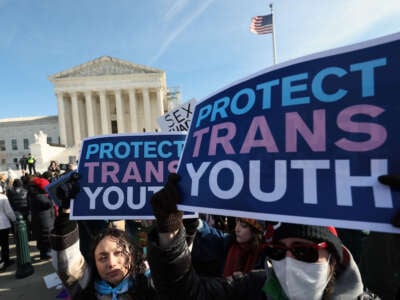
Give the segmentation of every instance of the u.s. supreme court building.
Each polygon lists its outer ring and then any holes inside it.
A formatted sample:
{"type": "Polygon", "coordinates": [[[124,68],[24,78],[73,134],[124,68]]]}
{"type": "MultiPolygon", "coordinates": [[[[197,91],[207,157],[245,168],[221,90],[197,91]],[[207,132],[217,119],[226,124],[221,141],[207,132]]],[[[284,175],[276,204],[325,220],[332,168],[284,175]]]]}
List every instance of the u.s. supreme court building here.
{"type": "Polygon", "coordinates": [[[47,77],[54,86],[55,100],[59,115],[51,118],[41,118],[40,125],[36,118],[12,119],[6,119],[0,120],[0,163],[0,169],[15,168],[15,159],[30,152],[25,144],[34,142],[34,136],[40,130],[46,134],[53,144],[59,144],[69,150],[74,149],[77,155],[82,139],[91,136],[115,133],[155,132],[159,130],[157,118],[179,104],[180,100],[179,88],[168,88],[166,82],[166,73],[161,70],[146,66],[133,63],[108,56],[104,56],[47,77]],[[58,121],[54,131],[54,117],[56,117],[58,121]],[[48,125],[45,120],[49,120],[48,125]]]}

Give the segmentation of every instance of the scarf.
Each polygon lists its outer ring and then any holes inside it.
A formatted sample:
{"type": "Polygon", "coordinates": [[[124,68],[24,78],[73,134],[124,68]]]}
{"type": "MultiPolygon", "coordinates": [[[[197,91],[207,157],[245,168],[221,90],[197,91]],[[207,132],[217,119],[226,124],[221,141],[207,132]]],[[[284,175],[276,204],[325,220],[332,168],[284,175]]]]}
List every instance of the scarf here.
{"type": "Polygon", "coordinates": [[[234,243],[230,248],[227,255],[224,272],[224,277],[230,276],[235,272],[239,272],[246,273],[253,269],[256,262],[260,255],[260,247],[256,250],[253,245],[249,243],[237,244],[239,243],[234,243]]]}
{"type": "Polygon", "coordinates": [[[128,276],[117,285],[116,287],[112,288],[110,284],[103,280],[96,280],[95,283],[95,289],[98,294],[103,295],[112,295],[112,300],[117,300],[119,294],[122,294],[126,292],[131,288],[134,286],[134,281],[132,277],[128,276]]]}
{"type": "Polygon", "coordinates": [[[281,286],[275,274],[274,273],[271,277],[266,280],[262,288],[262,290],[267,297],[267,298],[271,298],[277,300],[288,300],[288,299],[285,294],[281,287],[281,286]]]}

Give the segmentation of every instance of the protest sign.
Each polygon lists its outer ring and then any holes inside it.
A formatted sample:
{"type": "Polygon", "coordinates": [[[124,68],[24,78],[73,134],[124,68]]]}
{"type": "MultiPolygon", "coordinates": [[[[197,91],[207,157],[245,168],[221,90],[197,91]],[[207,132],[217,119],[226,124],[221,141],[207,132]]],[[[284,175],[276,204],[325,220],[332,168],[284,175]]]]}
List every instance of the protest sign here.
{"type": "Polygon", "coordinates": [[[196,101],[195,99],[191,99],[191,100],[173,109],[166,114],[158,118],[157,121],[160,127],[163,132],[184,132],[188,131],[191,122],[196,101]]]}
{"type": "Polygon", "coordinates": [[[75,200],[71,204],[71,219],[110,219],[155,219],[149,202],[151,195],[163,187],[170,172],[175,172],[185,139],[185,134],[177,133],[173,134],[169,133],[159,134],[140,134],[125,135],[121,134],[95,137],[84,139],[78,165],[78,172],[80,176],[79,183],[81,190],[75,200]]]}
{"type": "Polygon", "coordinates": [[[184,199],[179,208],[184,210],[233,216],[243,216],[267,220],[326,225],[348,228],[393,232],[400,232],[390,224],[390,219],[400,207],[400,193],[380,184],[376,178],[380,175],[390,173],[400,173],[400,141],[398,137],[400,112],[400,33],[382,38],[305,57],[267,69],[232,85],[197,103],[178,169],[181,176],[180,186],[184,199]]]}

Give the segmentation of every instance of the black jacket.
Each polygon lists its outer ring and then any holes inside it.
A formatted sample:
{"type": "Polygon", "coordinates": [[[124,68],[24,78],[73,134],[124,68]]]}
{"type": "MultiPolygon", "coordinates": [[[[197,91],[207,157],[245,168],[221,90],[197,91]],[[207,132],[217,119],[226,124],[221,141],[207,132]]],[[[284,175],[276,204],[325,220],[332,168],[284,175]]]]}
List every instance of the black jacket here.
{"type": "Polygon", "coordinates": [[[191,256],[188,248],[186,244],[186,238],[185,231],[181,229],[169,249],[163,249],[158,246],[158,234],[155,230],[150,233],[149,238],[148,257],[153,280],[159,293],[163,299],[186,299],[207,300],[212,299],[225,300],[264,300],[268,299],[263,292],[262,289],[266,279],[266,274],[265,270],[261,270],[253,271],[245,275],[227,279],[216,277],[202,277],[198,276],[191,264],[191,256]]]}
{"type": "Polygon", "coordinates": [[[21,187],[13,187],[7,191],[7,196],[9,200],[10,204],[14,211],[19,212],[23,215],[25,216],[29,214],[29,208],[27,196],[28,192],[25,188],[21,187]]]}

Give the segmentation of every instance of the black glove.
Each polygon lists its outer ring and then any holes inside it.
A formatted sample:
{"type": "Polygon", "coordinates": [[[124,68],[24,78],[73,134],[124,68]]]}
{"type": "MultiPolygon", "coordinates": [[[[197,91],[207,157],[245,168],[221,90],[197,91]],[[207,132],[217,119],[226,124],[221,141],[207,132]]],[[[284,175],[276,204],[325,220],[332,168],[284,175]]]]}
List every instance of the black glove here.
{"type": "Polygon", "coordinates": [[[153,212],[156,218],[159,232],[174,232],[182,226],[182,217],[183,213],[177,210],[177,203],[181,202],[181,197],[178,189],[177,184],[180,179],[179,175],[175,173],[170,173],[168,177],[167,182],[163,188],[152,196],[150,201],[152,206],[153,212]]]}
{"type": "Polygon", "coordinates": [[[70,207],[70,203],[71,199],[75,198],[78,193],[79,193],[80,189],[78,182],[78,181],[80,177],[79,173],[75,172],[73,172],[68,178],[68,179],[60,183],[60,184],[56,189],[56,195],[60,200],[62,209],[69,209],[70,207]]]}
{"type": "MultiPolygon", "coordinates": [[[[381,182],[381,183],[389,186],[392,188],[396,189],[400,189],[400,175],[393,175],[387,174],[389,175],[383,175],[378,177],[379,182],[381,182]]],[[[400,211],[398,211],[394,216],[391,221],[392,225],[396,227],[400,227],[400,211]]]]}
{"type": "Polygon", "coordinates": [[[400,189],[400,175],[392,175],[388,174],[390,175],[383,175],[378,177],[379,182],[381,182],[381,183],[389,186],[396,189],[400,189]]]}

